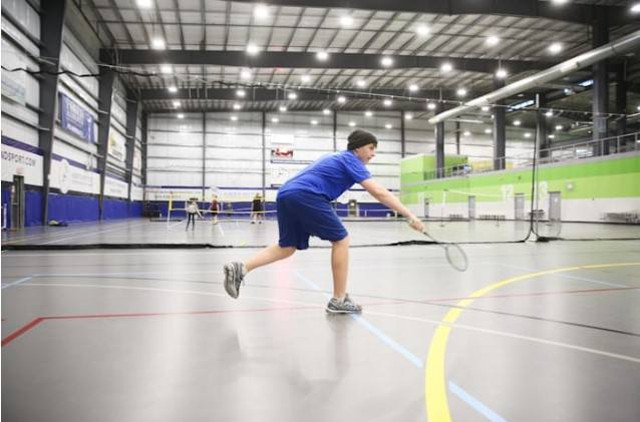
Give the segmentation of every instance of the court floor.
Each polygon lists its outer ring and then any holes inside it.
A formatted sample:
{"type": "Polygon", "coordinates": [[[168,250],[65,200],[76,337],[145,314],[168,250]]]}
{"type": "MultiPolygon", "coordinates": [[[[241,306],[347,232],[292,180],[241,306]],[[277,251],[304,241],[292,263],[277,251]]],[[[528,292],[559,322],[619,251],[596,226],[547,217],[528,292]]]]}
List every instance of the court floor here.
{"type": "MultiPolygon", "coordinates": [[[[195,227],[193,242],[209,241],[216,236],[239,248],[199,249],[93,249],[69,251],[3,251],[2,256],[2,419],[8,421],[332,421],[532,421],[629,422],[640,421],[640,241],[584,241],[578,242],[466,244],[470,270],[462,273],[450,269],[439,246],[356,247],[351,250],[349,293],[365,307],[362,316],[327,315],[324,309],[331,289],[330,250],[316,247],[249,275],[237,301],[227,297],[222,286],[222,265],[229,260],[244,259],[258,250],[248,246],[275,241],[276,223],[224,222],[216,226],[195,227]]],[[[105,225],[41,229],[3,235],[3,243],[57,244],[132,241],[183,241],[192,235],[181,227],[133,220],[105,225]]],[[[356,245],[416,238],[402,223],[349,223],[356,245]]],[[[440,235],[466,236],[462,227],[433,225],[440,235]]]]}

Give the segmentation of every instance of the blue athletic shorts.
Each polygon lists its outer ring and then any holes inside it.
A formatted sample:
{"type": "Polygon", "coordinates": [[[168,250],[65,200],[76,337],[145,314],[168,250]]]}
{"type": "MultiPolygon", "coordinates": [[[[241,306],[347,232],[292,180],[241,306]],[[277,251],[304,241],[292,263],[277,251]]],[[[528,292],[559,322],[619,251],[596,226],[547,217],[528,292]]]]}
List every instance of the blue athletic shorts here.
{"type": "Polygon", "coordinates": [[[294,247],[299,250],[303,250],[309,248],[309,236],[315,236],[328,241],[338,241],[344,239],[348,234],[329,201],[320,195],[304,191],[286,192],[277,196],[277,214],[279,230],[279,247],[294,247]]]}

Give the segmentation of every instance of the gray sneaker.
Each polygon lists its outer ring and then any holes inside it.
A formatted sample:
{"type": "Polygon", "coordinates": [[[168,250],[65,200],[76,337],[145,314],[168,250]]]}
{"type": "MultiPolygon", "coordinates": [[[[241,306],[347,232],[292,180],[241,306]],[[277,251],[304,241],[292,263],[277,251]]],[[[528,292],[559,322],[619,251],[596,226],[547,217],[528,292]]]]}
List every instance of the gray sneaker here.
{"type": "Polygon", "coordinates": [[[224,276],[225,274],[224,286],[226,291],[231,297],[235,299],[239,296],[239,292],[240,286],[243,282],[244,277],[246,274],[243,263],[239,262],[232,262],[224,265],[224,276]]]}
{"type": "Polygon", "coordinates": [[[347,314],[358,313],[362,312],[362,307],[359,305],[353,302],[347,294],[343,300],[341,301],[333,297],[327,304],[326,311],[330,313],[342,313],[347,314]]]}

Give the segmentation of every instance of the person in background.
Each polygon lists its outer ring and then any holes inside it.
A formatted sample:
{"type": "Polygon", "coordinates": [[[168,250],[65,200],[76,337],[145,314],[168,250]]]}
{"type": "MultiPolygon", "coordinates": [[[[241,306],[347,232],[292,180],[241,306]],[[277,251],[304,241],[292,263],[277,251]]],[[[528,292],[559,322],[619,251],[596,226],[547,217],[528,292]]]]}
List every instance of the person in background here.
{"type": "Polygon", "coordinates": [[[262,225],[263,215],[263,204],[261,195],[257,192],[252,201],[251,219],[251,223],[254,224],[257,222],[262,225]]]}
{"type": "Polygon", "coordinates": [[[218,214],[220,210],[220,203],[218,202],[217,195],[213,194],[209,209],[210,212],[212,216],[212,223],[217,225],[218,221],[218,214]]]}
{"type": "Polygon", "coordinates": [[[197,198],[190,198],[189,202],[187,203],[186,210],[187,215],[188,219],[187,221],[186,230],[188,230],[189,224],[192,223],[192,230],[196,229],[195,228],[195,217],[197,213],[202,219],[202,215],[200,212],[198,207],[197,198]]]}
{"type": "Polygon", "coordinates": [[[291,256],[298,250],[308,249],[310,235],[332,242],[331,262],[333,278],[333,296],[327,304],[326,311],[332,313],[359,313],[363,308],[351,300],[347,292],[347,283],[349,256],[349,235],[330,203],[357,182],[377,200],[407,218],[411,228],[422,233],[425,228],[423,223],[389,191],[373,179],[366,166],[375,156],[378,140],[373,134],[362,130],[355,130],[348,137],[347,150],[324,156],[307,167],[290,179],[279,189],[277,197],[277,215],[279,231],[279,242],[262,250],[244,262],[230,262],[224,266],[224,286],[227,293],[233,298],[238,298],[240,287],[246,275],[255,269],[291,256]]]}

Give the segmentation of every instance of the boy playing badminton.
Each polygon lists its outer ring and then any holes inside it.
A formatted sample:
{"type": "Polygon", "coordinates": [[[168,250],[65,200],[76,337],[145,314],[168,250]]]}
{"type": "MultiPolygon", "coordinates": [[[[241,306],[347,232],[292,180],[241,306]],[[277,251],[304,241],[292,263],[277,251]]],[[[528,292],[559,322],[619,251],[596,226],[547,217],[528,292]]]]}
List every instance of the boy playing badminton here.
{"type": "Polygon", "coordinates": [[[361,130],[355,130],[348,137],[347,150],[326,156],[314,162],[288,181],[279,189],[277,197],[277,215],[279,230],[279,242],[262,250],[245,262],[231,262],[224,266],[225,279],[224,284],[226,292],[233,298],[238,298],[240,286],[246,274],[257,268],[288,257],[298,250],[308,249],[310,235],[332,242],[331,262],[333,277],[333,296],[326,308],[327,312],[336,313],[358,313],[362,310],[361,306],[353,302],[347,293],[349,235],[330,203],[357,182],[380,202],[409,219],[409,226],[418,231],[424,231],[424,224],[392,194],[384,187],[372,179],[370,173],[365,166],[375,155],[378,141],[374,134],[361,130]]]}

